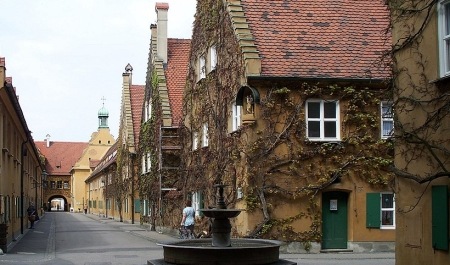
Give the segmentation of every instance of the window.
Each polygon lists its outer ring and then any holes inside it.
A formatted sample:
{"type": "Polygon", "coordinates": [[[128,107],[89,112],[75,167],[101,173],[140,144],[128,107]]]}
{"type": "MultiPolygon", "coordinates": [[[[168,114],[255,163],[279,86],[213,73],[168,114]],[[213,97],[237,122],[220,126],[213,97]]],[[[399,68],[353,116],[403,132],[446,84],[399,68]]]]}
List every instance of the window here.
{"type": "Polygon", "coordinates": [[[339,101],[312,100],[306,101],[306,105],[307,136],[310,140],[333,140],[335,141],[340,139],[339,112],[339,101]]]}
{"type": "Polygon", "coordinates": [[[440,76],[442,77],[450,75],[450,0],[440,0],[438,8],[438,23],[439,31],[438,29],[439,47],[440,69],[440,76]]]}
{"type": "Polygon", "coordinates": [[[56,187],[56,182],[55,181],[51,181],[50,183],[51,185],[51,189],[55,189],[56,187]]]}
{"type": "Polygon", "coordinates": [[[198,148],[198,133],[196,132],[193,133],[192,146],[193,150],[197,150],[198,148]]]}
{"type": "Polygon", "coordinates": [[[209,52],[210,58],[210,69],[211,71],[215,69],[216,67],[217,61],[217,57],[216,48],[215,46],[211,46],[210,49],[210,54],[209,52]]]}
{"type": "Polygon", "coordinates": [[[206,76],[206,61],[204,56],[201,56],[199,59],[199,80],[205,78],[206,76]]]}
{"type": "Polygon", "coordinates": [[[63,186],[64,189],[69,189],[69,182],[68,181],[64,181],[63,186]]]}
{"type": "Polygon", "coordinates": [[[145,109],[144,118],[144,122],[149,120],[151,117],[151,113],[152,107],[150,101],[151,100],[149,100],[145,102],[145,109]]]}
{"type": "Polygon", "coordinates": [[[62,181],[57,181],[57,189],[62,189],[63,188],[62,181]]]}
{"type": "Polygon", "coordinates": [[[393,229],[395,228],[395,198],[394,193],[388,192],[381,193],[366,193],[366,227],[370,228],[393,229]]]}
{"type": "Polygon", "coordinates": [[[202,147],[207,147],[209,143],[208,130],[208,124],[206,123],[204,124],[203,124],[202,141],[202,147]]]}
{"type": "Polygon", "coordinates": [[[392,103],[390,102],[382,102],[381,105],[381,137],[382,139],[386,139],[392,136],[394,128],[393,113],[392,103]]]}
{"type": "Polygon", "coordinates": [[[150,171],[151,167],[151,156],[149,152],[143,154],[141,164],[142,162],[142,174],[148,173],[150,171]]]}
{"type": "Polygon", "coordinates": [[[381,193],[381,227],[384,228],[391,228],[395,227],[395,211],[394,204],[395,206],[394,198],[394,194],[392,193],[381,193]]]}
{"type": "Polygon", "coordinates": [[[232,105],[232,131],[236,131],[240,127],[241,123],[241,106],[236,105],[236,102],[233,102],[232,105]]]}
{"type": "Polygon", "coordinates": [[[195,212],[195,216],[202,216],[200,209],[203,209],[203,197],[201,193],[202,192],[197,191],[197,192],[192,193],[192,207],[194,208],[195,212]]]}

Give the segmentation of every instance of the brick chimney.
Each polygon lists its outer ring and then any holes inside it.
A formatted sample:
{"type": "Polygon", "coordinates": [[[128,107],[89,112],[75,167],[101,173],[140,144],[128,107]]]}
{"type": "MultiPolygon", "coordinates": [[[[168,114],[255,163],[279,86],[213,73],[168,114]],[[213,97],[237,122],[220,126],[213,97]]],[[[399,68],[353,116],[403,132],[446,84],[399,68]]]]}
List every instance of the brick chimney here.
{"type": "Polygon", "coordinates": [[[167,33],[168,15],[168,11],[169,7],[168,3],[163,3],[157,2],[155,6],[155,8],[157,15],[157,55],[162,61],[163,59],[163,63],[167,63],[167,33]]]}

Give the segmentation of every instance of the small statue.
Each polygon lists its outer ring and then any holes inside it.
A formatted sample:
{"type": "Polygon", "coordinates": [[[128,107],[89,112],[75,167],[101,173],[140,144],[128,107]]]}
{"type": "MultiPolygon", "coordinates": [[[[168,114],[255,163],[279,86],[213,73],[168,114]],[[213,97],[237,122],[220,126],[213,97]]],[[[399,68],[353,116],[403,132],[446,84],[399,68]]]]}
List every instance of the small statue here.
{"type": "Polygon", "coordinates": [[[253,97],[250,95],[249,94],[246,98],[246,110],[248,114],[253,114],[253,97]]]}

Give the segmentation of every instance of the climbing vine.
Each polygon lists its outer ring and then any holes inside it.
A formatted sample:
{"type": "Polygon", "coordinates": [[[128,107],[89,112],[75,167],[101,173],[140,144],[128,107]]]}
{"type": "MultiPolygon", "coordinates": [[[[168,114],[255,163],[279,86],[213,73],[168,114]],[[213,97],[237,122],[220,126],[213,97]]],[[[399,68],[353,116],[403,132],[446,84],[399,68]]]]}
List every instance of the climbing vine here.
{"type": "Polygon", "coordinates": [[[272,83],[253,83],[253,87],[262,87],[260,103],[255,105],[258,117],[255,122],[244,124],[234,132],[230,129],[231,106],[241,85],[241,78],[245,76],[240,49],[233,31],[228,25],[230,20],[222,1],[204,0],[197,4],[197,15],[200,19],[195,22],[192,42],[191,65],[197,65],[199,57],[205,54],[211,46],[215,45],[219,60],[215,69],[204,78],[199,80],[197,70],[192,67],[189,73],[184,98],[183,113],[188,123],[180,131],[183,147],[182,160],[183,184],[179,187],[188,192],[202,190],[205,194],[205,205],[215,206],[214,183],[225,183],[231,186],[226,195],[228,207],[236,206],[236,187],[243,187],[247,212],[260,212],[262,221],[245,236],[254,237],[281,238],[294,241],[320,241],[321,219],[317,196],[320,191],[342,180],[351,181],[357,177],[372,185],[387,186],[394,176],[386,170],[393,162],[393,146],[390,140],[380,140],[379,130],[379,101],[390,97],[385,84],[368,87],[342,84],[282,82],[272,83]],[[340,142],[310,142],[305,135],[305,101],[314,98],[338,100],[344,112],[341,116],[342,136],[340,142]],[[306,211],[278,219],[274,211],[284,203],[300,203],[306,199],[309,204],[306,211]],[[196,135],[201,140],[204,124],[208,125],[208,146],[204,148],[195,147],[192,140],[196,135]],[[307,220],[310,230],[296,231],[291,225],[300,220],[307,220]],[[219,15],[210,16],[206,13],[213,12],[219,15]],[[214,31],[204,30],[213,26],[214,31]]]}

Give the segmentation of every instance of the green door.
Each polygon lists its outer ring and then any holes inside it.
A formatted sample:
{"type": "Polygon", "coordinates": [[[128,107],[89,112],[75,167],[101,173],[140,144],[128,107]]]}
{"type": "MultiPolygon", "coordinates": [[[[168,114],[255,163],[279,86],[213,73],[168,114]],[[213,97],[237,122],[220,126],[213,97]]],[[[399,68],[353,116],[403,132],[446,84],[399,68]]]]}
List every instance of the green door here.
{"type": "Polygon", "coordinates": [[[347,208],[348,194],[344,192],[332,191],[334,192],[329,192],[323,193],[322,198],[322,230],[323,234],[322,239],[322,249],[347,249],[347,208]]]}

